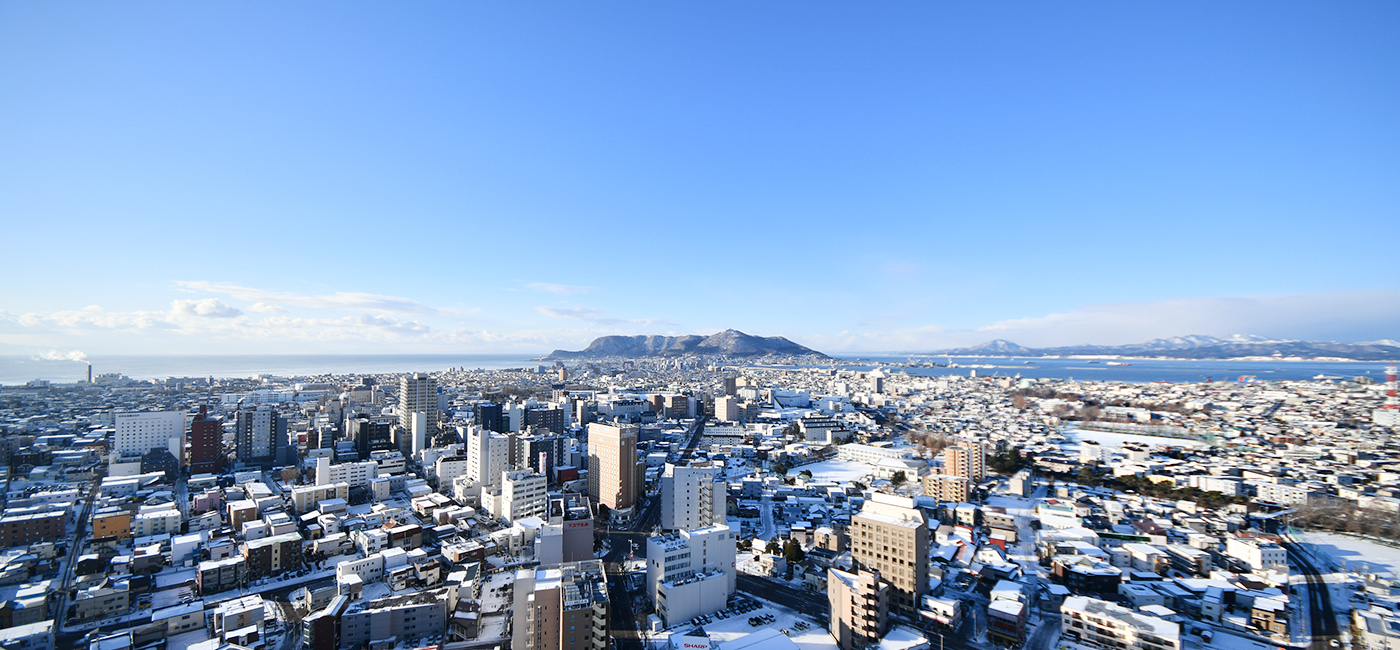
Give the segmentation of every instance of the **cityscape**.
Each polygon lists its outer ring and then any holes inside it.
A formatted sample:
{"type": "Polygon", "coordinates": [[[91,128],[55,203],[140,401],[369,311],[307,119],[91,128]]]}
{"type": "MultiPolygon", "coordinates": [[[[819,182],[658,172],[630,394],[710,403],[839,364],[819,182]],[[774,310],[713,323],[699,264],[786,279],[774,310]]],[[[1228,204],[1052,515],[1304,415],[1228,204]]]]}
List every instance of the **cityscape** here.
{"type": "Polygon", "coordinates": [[[1400,650],[1400,27],[1400,2],[912,2],[498,3],[453,1],[248,3],[127,0],[118,4],[0,1],[0,650],[1400,650]]]}
{"type": "Polygon", "coordinates": [[[1400,456],[1391,440],[1400,423],[1400,381],[1392,364],[1380,382],[1363,377],[1161,383],[1032,379],[971,368],[954,375],[924,378],[895,363],[870,370],[767,352],[759,356],[591,357],[498,370],[137,380],[112,372],[69,384],[37,380],[0,389],[6,500],[0,521],[2,642],[5,648],[179,648],[214,649],[467,648],[638,650],[645,648],[954,649],[1116,647],[1154,648],[1386,647],[1400,639],[1400,456]]]}

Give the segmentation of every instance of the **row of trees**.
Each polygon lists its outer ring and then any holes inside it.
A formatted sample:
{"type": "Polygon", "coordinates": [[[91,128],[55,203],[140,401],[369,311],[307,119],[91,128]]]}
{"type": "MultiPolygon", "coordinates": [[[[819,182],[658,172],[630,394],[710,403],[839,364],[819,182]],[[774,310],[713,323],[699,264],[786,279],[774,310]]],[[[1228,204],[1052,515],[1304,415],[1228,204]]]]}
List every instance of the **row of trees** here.
{"type": "Polygon", "coordinates": [[[1297,524],[1337,531],[1347,532],[1400,541],[1400,512],[1374,507],[1358,508],[1349,502],[1338,500],[1332,500],[1298,507],[1296,513],[1291,516],[1291,521],[1297,524]]]}

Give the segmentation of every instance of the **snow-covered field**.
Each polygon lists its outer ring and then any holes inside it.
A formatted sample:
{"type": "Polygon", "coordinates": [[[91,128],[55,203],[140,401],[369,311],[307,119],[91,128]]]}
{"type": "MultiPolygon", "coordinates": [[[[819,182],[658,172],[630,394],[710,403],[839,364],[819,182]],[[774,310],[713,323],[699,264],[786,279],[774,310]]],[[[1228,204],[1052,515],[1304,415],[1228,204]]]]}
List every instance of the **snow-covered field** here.
{"type": "Polygon", "coordinates": [[[803,471],[810,471],[814,481],[824,481],[847,482],[863,480],[875,471],[873,466],[858,462],[834,459],[824,461],[794,468],[788,472],[788,476],[795,477],[803,471]]]}
{"type": "Polygon", "coordinates": [[[1163,445],[1177,447],[1206,447],[1207,443],[1197,440],[1171,438],[1100,431],[1091,431],[1076,429],[1067,429],[1063,432],[1074,442],[1065,447],[1073,446],[1077,449],[1077,443],[1083,441],[1094,441],[1105,447],[1120,447],[1126,442],[1132,442],[1144,444],[1151,446],[1163,445]]]}
{"type": "Polygon", "coordinates": [[[1317,555],[1326,554],[1339,564],[1344,563],[1346,570],[1356,570],[1368,573],[1390,573],[1400,577],[1400,548],[1348,535],[1324,532],[1310,531],[1297,536],[1317,555]]]}

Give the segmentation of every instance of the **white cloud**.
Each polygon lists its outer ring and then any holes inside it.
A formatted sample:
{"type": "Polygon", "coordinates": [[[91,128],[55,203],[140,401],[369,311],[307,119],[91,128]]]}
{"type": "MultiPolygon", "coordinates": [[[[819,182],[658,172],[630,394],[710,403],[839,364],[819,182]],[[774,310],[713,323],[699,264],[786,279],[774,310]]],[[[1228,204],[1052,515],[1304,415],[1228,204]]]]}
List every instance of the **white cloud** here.
{"type": "Polygon", "coordinates": [[[177,317],[231,318],[242,315],[241,311],[226,304],[215,298],[196,300],[173,300],[171,313],[177,317]]]}
{"type": "Polygon", "coordinates": [[[662,319],[622,319],[609,316],[601,310],[582,306],[567,307],[547,306],[537,306],[536,311],[551,318],[576,321],[609,326],[626,326],[643,329],[658,326],[666,326],[675,327],[675,323],[662,319]]]}
{"type": "Polygon", "coordinates": [[[290,306],[324,310],[355,311],[414,314],[438,314],[439,310],[407,298],[357,292],[339,292],[321,295],[311,295],[286,292],[277,292],[226,283],[199,281],[176,281],[175,286],[188,291],[224,295],[240,300],[263,304],[265,309],[272,306],[290,306]]]}
{"type": "Polygon", "coordinates": [[[593,287],[548,283],[535,282],[526,284],[526,288],[536,291],[566,296],[586,293],[593,290],[593,287]]]}
{"type": "Polygon", "coordinates": [[[285,312],[284,308],[278,305],[261,302],[256,302],[248,307],[249,311],[261,314],[277,314],[285,312]]]}

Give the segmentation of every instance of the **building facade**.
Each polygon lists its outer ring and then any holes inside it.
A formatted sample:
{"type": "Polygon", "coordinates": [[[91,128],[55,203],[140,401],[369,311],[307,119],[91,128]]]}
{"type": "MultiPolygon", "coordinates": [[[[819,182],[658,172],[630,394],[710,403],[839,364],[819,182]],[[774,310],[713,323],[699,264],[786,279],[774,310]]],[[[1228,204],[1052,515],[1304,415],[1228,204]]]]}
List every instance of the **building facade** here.
{"type": "Polygon", "coordinates": [[[915,507],[911,498],[875,493],[863,506],[861,511],[852,517],[849,536],[853,558],[864,568],[876,571],[891,587],[890,608],[899,611],[912,618],[916,617],[918,599],[927,588],[929,529],[923,513],[915,507]]]}
{"type": "Polygon", "coordinates": [[[633,425],[591,423],[588,428],[589,434],[588,444],[589,460],[588,472],[589,494],[598,504],[607,506],[611,511],[629,515],[637,499],[637,447],[638,428],[633,425]]]}

